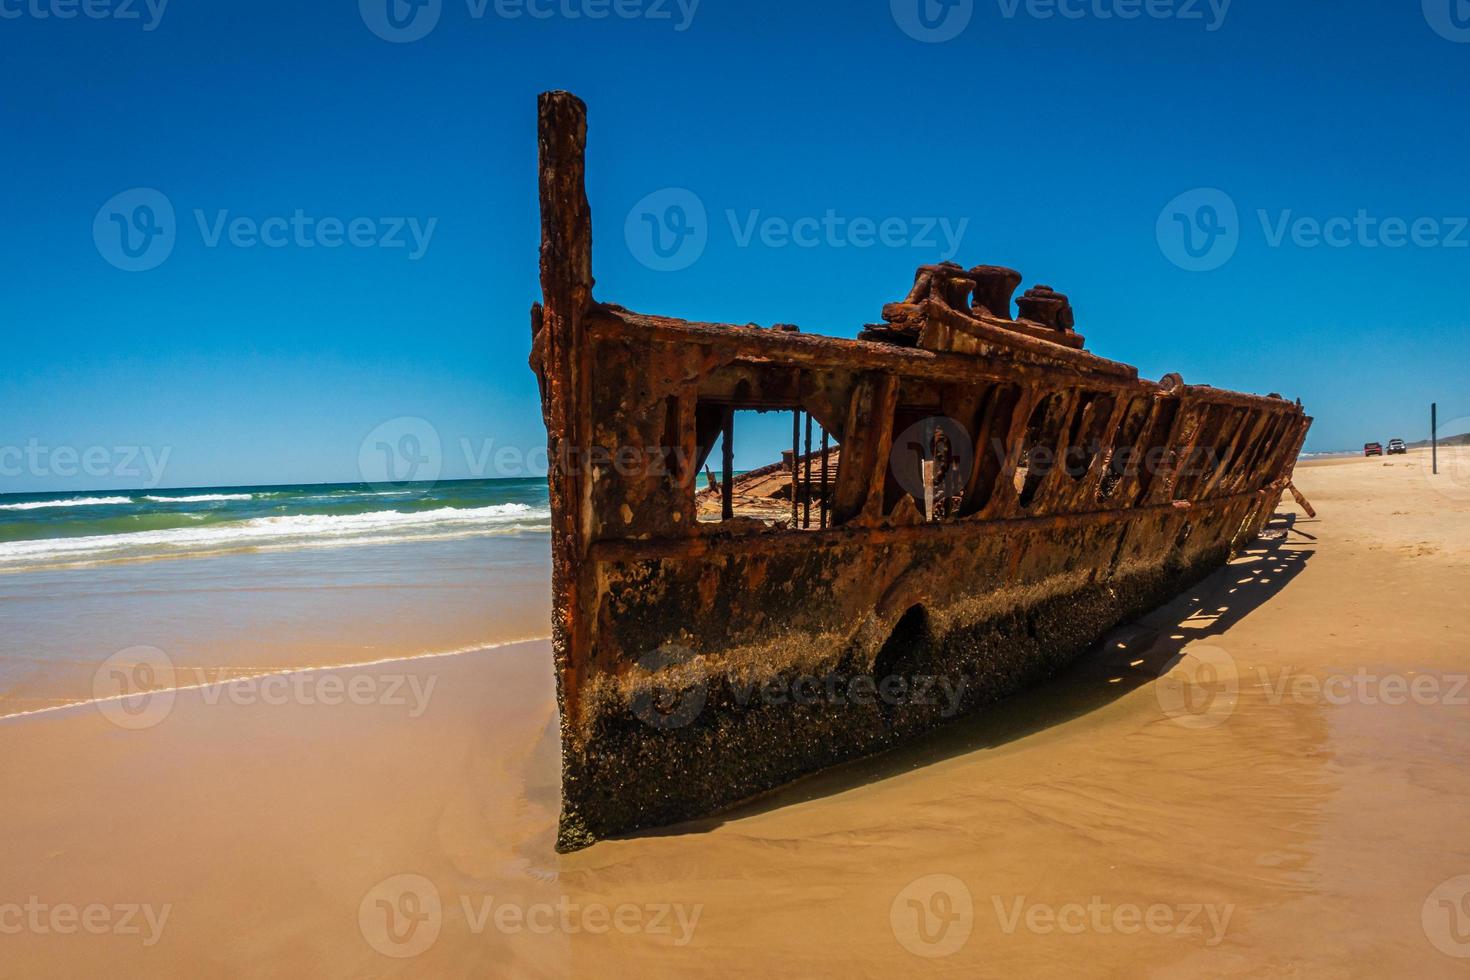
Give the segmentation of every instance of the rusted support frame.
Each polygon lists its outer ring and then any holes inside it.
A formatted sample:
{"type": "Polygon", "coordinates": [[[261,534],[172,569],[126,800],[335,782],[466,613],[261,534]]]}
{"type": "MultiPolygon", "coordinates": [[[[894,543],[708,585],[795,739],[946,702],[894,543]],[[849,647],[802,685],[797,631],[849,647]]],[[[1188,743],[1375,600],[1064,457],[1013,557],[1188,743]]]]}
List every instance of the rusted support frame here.
{"type": "Polygon", "coordinates": [[[802,408],[796,408],[793,413],[791,472],[790,476],[791,498],[791,526],[795,529],[799,524],[799,499],[797,491],[797,473],[800,461],[800,439],[802,408]]]}
{"type": "Polygon", "coordinates": [[[1012,416],[1008,430],[1001,444],[1006,452],[1005,460],[998,475],[989,503],[978,512],[982,519],[995,520],[1022,516],[1019,501],[1019,493],[1015,486],[1015,478],[1025,446],[1026,429],[1037,406],[1051,391],[1043,388],[1031,388],[1023,390],[1012,416]]]}
{"type": "Polygon", "coordinates": [[[822,456],[821,469],[820,527],[825,530],[829,525],[829,502],[828,497],[829,483],[830,432],[823,425],[822,434],[821,452],[822,456]]]}
{"type": "Polygon", "coordinates": [[[598,307],[589,315],[589,330],[595,338],[637,343],[652,342],[681,346],[706,345],[729,361],[746,361],[757,366],[794,365],[807,369],[876,371],[932,381],[974,384],[989,381],[1029,384],[1049,384],[1060,389],[1083,381],[1096,390],[1137,392],[1159,390],[1155,383],[1132,377],[1100,375],[1047,363],[1006,362],[1003,368],[989,366],[986,360],[970,356],[894,346],[886,344],[672,319],[598,307]]]}
{"type": "Polygon", "coordinates": [[[811,524],[811,504],[812,470],[813,466],[812,451],[813,419],[808,411],[805,418],[805,447],[803,487],[803,527],[810,528],[811,524]]]}
{"type": "Polygon", "coordinates": [[[733,459],[734,410],[730,409],[726,414],[722,436],[722,463],[723,469],[722,492],[722,521],[729,521],[734,518],[733,459]]]}
{"type": "MultiPolygon", "coordinates": [[[[980,540],[990,536],[1010,534],[1021,528],[1058,530],[1126,523],[1143,516],[1180,513],[1173,501],[1123,510],[1101,510],[1072,514],[1060,514],[1038,517],[1025,516],[992,520],[967,520],[895,526],[835,526],[814,540],[812,535],[796,533],[707,534],[686,538],[645,541],[610,539],[593,544],[589,557],[593,562],[616,563],[697,558],[708,555],[774,553],[814,547],[867,547],[917,539],[926,534],[955,534],[966,540],[980,540]]],[[[1208,501],[1189,509],[1191,515],[1203,515],[1280,494],[1285,488],[1284,482],[1266,488],[1208,501]]]]}
{"type": "Polygon", "coordinates": [[[856,387],[848,411],[842,457],[839,467],[833,512],[834,524],[839,526],[858,519],[874,521],[880,519],[898,394],[898,377],[892,374],[880,373],[867,376],[856,387]]]}
{"type": "Polygon", "coordinates": [[[1075,502],[1098,502],[1101,498],[1101,488],[1110,463],[1112,450],[1133,406],[1133,399],[1128,397],[1115,397],[1109,419],[1098,438],[1098,451],[1092,460],[1089,471],[1080,481],[1082,489],[1075,502]]]}

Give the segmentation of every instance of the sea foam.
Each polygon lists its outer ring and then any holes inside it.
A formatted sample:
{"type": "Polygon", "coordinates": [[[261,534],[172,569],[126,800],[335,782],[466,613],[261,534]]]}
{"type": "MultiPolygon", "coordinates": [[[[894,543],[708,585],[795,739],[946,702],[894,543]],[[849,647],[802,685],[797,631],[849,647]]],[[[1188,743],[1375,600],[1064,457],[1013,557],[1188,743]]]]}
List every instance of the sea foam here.
{"type": "Polygon", "coordinates": [[[41,539],[0,543],[0,569],[20,567],[195,556],[243,551],[378,544],[549,530],[550,510],[517,503],[473,508],[444,508],[414,512],[385,511],[345,515],[283,515],[209,525],[86,537],[41,539]]]}
{"type": "Polygon", "coordinates": [[[155,496],[145,495],[142,499],[150,502],[169,503],[229,502],[249,501],[254,499],[252,494],[204,494],[202,495],[180,496],[155,496]]]}
{"type": "Polygon", "coordinates": [[[126,505],[134,502],[128,497],[87,497],[48,501],[41,501],[7,504],[0,504],[0,510],[21,511],[68,507],[119,505],[126,505]]]}

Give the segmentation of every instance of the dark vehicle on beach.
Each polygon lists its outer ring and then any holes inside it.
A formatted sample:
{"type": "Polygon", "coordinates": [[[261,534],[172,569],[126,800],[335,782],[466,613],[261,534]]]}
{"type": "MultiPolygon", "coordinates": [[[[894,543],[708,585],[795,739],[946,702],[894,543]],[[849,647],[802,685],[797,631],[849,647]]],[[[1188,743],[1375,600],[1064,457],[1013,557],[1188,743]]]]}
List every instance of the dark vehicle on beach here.
{"type": "Polygon", "coordinates": [[[1407,454],[1407,445],[1401,438],[1390,439],[1387,449],[1387,455],[1398,455],[1407,454]]]}
{"type": "Polygon", "coordinates": [[[1384,453],[1382,445],[1376,442],[1365,443],[1364,452],[1364,457],[1382,456],[1384,453]]]}

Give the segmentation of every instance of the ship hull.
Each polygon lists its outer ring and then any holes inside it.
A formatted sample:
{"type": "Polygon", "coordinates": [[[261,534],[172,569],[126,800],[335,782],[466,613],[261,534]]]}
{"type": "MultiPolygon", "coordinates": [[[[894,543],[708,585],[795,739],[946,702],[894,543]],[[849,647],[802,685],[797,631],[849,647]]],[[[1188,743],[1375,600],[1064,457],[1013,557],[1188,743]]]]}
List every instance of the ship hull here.
{"type": "Polygon", "coordinates": [[[1270,492],[1252,494],[1200,513],[1165,510],[1061,528],[1023,522],[971,536],[944,528],[930,540],[834,544],[757,556],[705,555],[698,558],[619,562],[606,564],[607,599],[624,618],[647,621],[667,616],[669,627],[642,626],[653,636],[690,634],[729,637],[716,666],[676,650],[663,664],[685,672],[669,682],[651,675],[598,692],[594,723],[565,740],[576,748],[565,755],[561,846],[570,850],[606,838],[708,815],[829,766],[883,751],[1052,676],[1117,626],[1161,605],[1224,564],[1242,541],[1253,537],[1276,503],[1270,492]],[[740,594],[701,598],[699,583],[712,574],[740,594]],[[1160,554],[1154,541],[1187,539],[1160,554]],[[729,561],[740,561],[739,576],[720,575],[729,561]],[[747,609],[767,610],[763,623],[751,623],[747,609]]]}
{"type": "Polygon", "coordinates": [[[1067,297],[1041,285],[1028,290],[1013,321],[1010,294],[1022,277],[1001,267],[925,266],[909,295],[853,340],[807,335],[794,328],[708,324],[639,314],[592,299],[591,214],[584,192],[585,106],[563,92],[541,101],[542,303],[533,308],[533,357],[547,427],[552,515],[553,637],[564,763],[560,849],[715,813],[827,766],[888,749],[1053,674],[1118,625],[1171,599],[1257,536],[1285,490],[1312,419],[1287,400],[1139,378],[1136,369],[1084,351],[1067,297]],[[738,417],[750,412],[790,414],[792,438],[786,465],[757,470],[762,506],[742,514],[733,463],[738,417]]]}

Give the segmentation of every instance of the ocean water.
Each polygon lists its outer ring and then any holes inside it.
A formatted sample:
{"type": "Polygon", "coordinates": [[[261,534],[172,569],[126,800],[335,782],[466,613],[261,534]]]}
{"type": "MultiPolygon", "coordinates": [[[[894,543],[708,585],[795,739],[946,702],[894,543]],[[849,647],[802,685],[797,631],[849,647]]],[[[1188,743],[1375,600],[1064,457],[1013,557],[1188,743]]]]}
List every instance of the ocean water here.
{"type": "Polygon", "coordinates": [[[131,561],[194,558],[235,553],[352,546],[550,532],[547,487],[541,479],[459,481],[385,488],[359,484],[235,487],[102,493],[0,495],[0,573],[131,561]]]}
{"type": "Polygon", "coordinates": [[[310,669],[462,653],[550,635],[549,504],[543,480],[485,480],[392,488],[357,485],[234,487],[181,490],[0,496],[0,718],[84,704],[97,698],[104,664],[121,652],[141,647],[161,651],[173,666],[170,683],[194,684],[310,669]]]}

